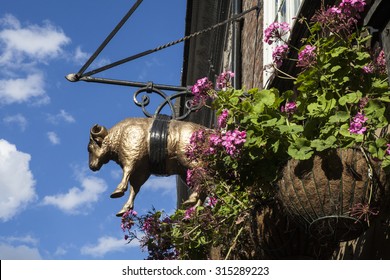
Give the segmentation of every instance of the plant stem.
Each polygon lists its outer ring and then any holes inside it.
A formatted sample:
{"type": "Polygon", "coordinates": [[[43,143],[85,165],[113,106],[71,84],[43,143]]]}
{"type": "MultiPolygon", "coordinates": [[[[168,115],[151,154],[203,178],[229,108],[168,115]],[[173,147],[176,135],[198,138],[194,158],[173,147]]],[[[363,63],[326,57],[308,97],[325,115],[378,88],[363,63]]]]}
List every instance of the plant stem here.
{"type": "Polygon", "coordinates": [[[275,69],[282,74],[286,76],[287,77],[279,77],[282,78],[296,80],[297,80],[297,78],[292,76],[289,74],[281,70],[276,67],[273,68],[275,69]]]}
{"type": "Polygon", "coordinates": [[[237,240],[243,229],[243,227],[241,227],[239,231],[235,237],[235,240],[234,238],[233,243],[231,247],[230,247],[228,252],[225,258],[226,261],[229,257],[231,252],[234,248],[237,242],[237,240]]]}

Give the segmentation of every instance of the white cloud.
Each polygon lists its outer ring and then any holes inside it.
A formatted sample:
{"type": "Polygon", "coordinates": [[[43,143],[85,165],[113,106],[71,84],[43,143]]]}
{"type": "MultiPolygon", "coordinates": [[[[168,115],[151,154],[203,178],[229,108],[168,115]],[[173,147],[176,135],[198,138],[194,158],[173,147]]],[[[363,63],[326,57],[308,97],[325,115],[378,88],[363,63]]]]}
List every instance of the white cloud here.
{"type": "Polygon", "coordinates": [[[39,240],[35,238],[30,235],[25,235],[27,236],[8,236],[6,237],[0,236],[0,240],[5,242],[8,243],[24,243],[36,246],[38,244],[39,240]]]}
{"type": "Polygon", "coordinates": [[[63,31],[55,27],[49,22],[45,22],[42,26],[36,25],[22,26],[18,19],[11,15],[6,15],[1,21],[3,28],[0,32],[0,41],[2,46],[0,60],[0,64],[23,63],[26,59],[34,62],[38,61],[45,62],[49,59],[56,58],[63,52],[62,47],[70,42],[70,39],[65,35],[63,31]]]}
{"type": "Polygon", "coordinates": [[[62,108],[59,113],[55,114],[56,115],[49,114],[47,119],[50,123],[57,124],[58,124],[63,121],[64,122],[69,123],[73,123],[75,122],[75,118],[70,114],[64,110],[62,108]]]}
{"type": "Polygon", "coordinates": [[[0,198],[0,220],[7,221],[26,208],[28,204],[36,199],[35,186],[35,181],[29,166],[29,163],[31,159],[30,155],[17,150],[16,146],[3,139],[0,139],[0,198]]]}
{"type": "Polygon", "coordinates": [[[57,248],[54,254],[56,256],[62,256],[66,255],[68,251],[64,248],[62,247],[57,247],[57,248]]]}
{"type": "Polygon", "coordinates": [[[47,136],[50,142],[54,145],[59,145],[61,141],[60,140],[60,139],[56,133],[52,131],[48,132],[47,131],[47,136]]]}
{"type": "Polygon", "coordinates": [[[44,78],[42,73],[36,73],[27,75],[27,77],[19,78],[14,78],[4,79],[0,80],[0,104],[5,104],[20,103],[24,102],[29,101],[33,99],[39,104],[44,104],[49,102],[49,98],[46,94],[44,87],[45,87],[45,83],[44,78]]]}
{"type": "Polygon", "coordinates": [[[0,73],[4,76],[0,80],[0,104],[7,104],[27,102],[33,101],[34,104],[46,104],[50,101],[45,90],[45,81],[43,71],[38,68],[39,64],[43,64],[47,65],[50,60],[60,57],[64,54],[63,47],[68,44],[70,40],[61,29],[56,27],[48,21],[40,25],[33,24],[24,26],[17,18],[12,15],[8,14],[0,18],[0,73]]]}
{"type": "Polygon", "coordinates": [[[142,188],[151,190],[155,192],[159,192],[161,196],[162,195],[176,195],[176,176],[162,177],[157,177],[151,176],[147,181],[142,188]]]}
{"type": "Polygon", "coordinates": [[[66,193],[59,194],[51,196],[45,196],[43,199],[43,205],[50,205],[54,206],[58,208],[62,211],[71,214],[80,214],[85,213],[88,209],[92,207],[92,204],[98,201],[99,197],[102,193],[106,191],[107,185],[104,180],[94,176],[81,176],[79,180],[81,184],[81,188],[77,187],[73,187],[66,193]]]}
{"type": "Polygon", "coordinates": [[[132,247],[138,247],[140,243],[136,241],[138,240],[134,240],[129,244],[122,238],[118,238],[107,236],[105,236],[98,239],[97,244],[90,244],[86,245],[81,248],[81,254],[91,256],[95,258],[99,258],[103,257],[107,254],[113,252],[119,252],[123,251],[128,250],[129,246],[132,247]]]}
{"type": "Polygon", "coordinates": [[[90,54],[87,53],[82,51],[80,46],[78,46],[75,51],[74,55],[72,56],[75,62],[79,64],[83,64],[89,59],[90,55],[90,54]]]}
{"type": "Polygon", "coordinates": [[[14,246],[9,244],[4,243],[0,243],[0,259],[5,260],[37,260],[42,259],[38,249],[34,247],[30,247],[25,245],[18,245],[14,246]]]}
{"type": "Polygon", "coordinates": [[[28,123],[27,119],[21,114],[15,114],[17,115],[13,115],[7,116],[3,118],[3,122],[6,124],[11,125],[15,124],[20,127],[21,131],[25,131],[26,128],[28,123]]]}

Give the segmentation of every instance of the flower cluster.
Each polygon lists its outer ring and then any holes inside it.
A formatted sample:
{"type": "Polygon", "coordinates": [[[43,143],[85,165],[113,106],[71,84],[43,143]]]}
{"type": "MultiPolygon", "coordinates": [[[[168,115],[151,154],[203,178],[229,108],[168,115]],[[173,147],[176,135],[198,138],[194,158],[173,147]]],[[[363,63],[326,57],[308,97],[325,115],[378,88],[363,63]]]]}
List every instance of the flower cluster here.
{"type": "Polygon", "coordinates": [[[312,66],[316,63],[316,47],[311,45],[306,45],[303,50],[299,52],[298,57],[298,61],[297,66],[299,67],[306,68],[312,66]]]}
{"type": "Polygon", "coordinates": [[[127,240],[130,238],[134,238],[135,234],[132,231],[132,229],[136,222],[136,220],[138,213],[132,209],[127,211],[122,215],[121,222],[121,230],[122,228],[123,232],[127,232],[129,233],[124,235],[125,240],[127,240]]]}
{"type": "Polygon", "coordinates": [[[229,110],[227,109],[223,109],[221,114],[219,116],[217,120],[217,122],[218,128],[222,129],[226,127],[227,123],[227,121],[229,114],[229,110]]]}
{"type": "MultiPolygon", "coordinates": [[[[237,129],[233,130],[234,131],[229,130],[224,133],[222,133],[221,138],[222,142],[220,143],[227,153],[228,154],[233,157],[237,157],[239,155],[241,146],[245,143],[246,139],[246,131],[241,131],[237,129]]],[[[218,140],[216,141],[218,144],[214,146],[220,145],[218,140]]]]}
{"type": "Polygon", "coordinates": [[[208,149],[207,145],[208,145],[207,139],[208,135],[208,131],[206,131],[202,129],[195,131],[191,136],[189,144],[186,148],[185,152],[187,157],[190,161],[195,161],[195,162],[199,161],[198,155],[200,151],[202,153],[204,152],[208,149]]]}
{"type": "Polygon", "coordinates": [[[348,16],[352,17],[359,14],[358,13],[365,11],[364,10],[364,8],[366,4],[364,0],[342,0],[340,4],[339,5],[341,12],[341,13],[345,13],[348,16]]]}
{"type": "Polygon", "coordinates": [[[215,207],[218,202],[218,199],[216,197],[210,196],[206,198],[205,205],[207,207],[211,207],[211,208],[215,207]]]}
{"type": "Polygon", "coordinates": [[[212,84],[207,77],[204,77],[204,78],[197,80],[197,82],[191,87],[191,91],[194,96],[193,101],[195,104],[204,103],[209,97],[208,91],[212,89],[212,84]]]}
{"type": "Polygon", "coordinates": [[[190,207],[185,211],[185,212],[183,220],[187,220],[191,219],[191,218],[194,214],[196,210],[196,207],[194,206],[190,207]]]}
{"type": "Polygon", "coordinates": [[[177,251],[172,243],[172,242],[169,232],[174,223],[168,216],[163,215],[163,212],[154,210],[143,216],[139,217],[137,212],[133,210],[129,210],[123,214],[122,218],[121,227],[124,232],[126,232],[125,236],[125,240],[129,240],[129,243],[135,239],[139,241],[141,248],[148,250],[148,255],[147,259],[158,260],[177,259],[178,255],[177,251]],[[142,238],[137,237],[137,230],[142,232],[142,238]]]}
{"type": "Polygon", "coordinates": [[[321,9],[312,17],[312,22],[318,22],[322,27],[325,32],[338,33],[341,35],[351,34],[352,29],[356,24],[359,18],[360,18],[359,13],[363,11],[366,4],[364,0],[342,0],[338,6],[333,6],[326,9],[321,9]]]}
{"type": "Polygon", "coordinates": [[[223,150],[232,157],[236,157],[239,156],[240,150],[243,144],[246,140],[246,131],[241,131],[237,129],[232,130],[222,131],[211,134],[209,140],[210,145],[207,151],[207,153],[211,155],[215,154],[220,151],[223,150]]]}
{"type": "Polygon", "coordinates": [[[372,61],[371,61],[362,68],[363,72],[366,74],[377,74],[375,73],[382,74],[386,74],[387,72],[385,55],[383,50],[381,50],[377,56],[373,55],[372,61]]]}
{"type": "Polygon", "coordinates": [[[290,27],[288,23],[284,22],[280,23],[277,22],[273,22],[265,29],[264,34],[264,42],[270,45],[280,40],[283,40],[283,36],[284,38],[290,31],[290,27]]]}
{"type": "Polygon", "coordinates": [[[195,191],[199,191],[197,188],[202,185],[209,180],[209,176],[208,175],[207,170],[200,166],[197,166],[190,169],[187,169],[186,178],[186,184],[190,187],[195,191]]]}
{"type": "Polygon", "coordinates": [[[235,77],[234,76],[234,73],[230,71],[227,71],[222,73],[217,77],[216,82],[216,88],[219,90],[226,90],[231,84],[231,78],[235,77]]]}
{"type": "Polygon", "coordinates": [[[273,62],[279,67],[281,66],[283,61],[287,56],[289,49],[288,45],[287,44],[283,44],[283,45],[278,46],[274,49],[272,54],[273,62]]]}
{"type": "Polygon", "coordinates": [[[351,120],[349,129],[350,133],[357,134],[364,134],[364,133],[367,129],[364,125],[368,119],[363,113],[359,112],[358,112],[351,120]]]}
{"type": "Polygon", "coordinates": [[[285,106],[281,106],[281,112],[284,112],[289,115],[294,113],[297,109],[297,106],[295,101],[291,101],[293,102],[287,102],[286,101],[285,106]]]}

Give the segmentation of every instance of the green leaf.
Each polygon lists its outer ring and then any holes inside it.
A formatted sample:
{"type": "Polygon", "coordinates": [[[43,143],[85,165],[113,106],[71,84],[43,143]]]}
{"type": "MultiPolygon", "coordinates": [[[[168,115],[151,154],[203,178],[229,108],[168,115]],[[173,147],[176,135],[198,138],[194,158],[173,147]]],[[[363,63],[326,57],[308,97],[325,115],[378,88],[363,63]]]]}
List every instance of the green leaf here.
{"type": "Polygon", "coordinates": [[[337,139],[335,136],[331,135],[331,136],[324,140],[320,139],[316,139],[311,142],[311,147],[316,149],[317,151],[321,151],[325,150],[329,148],[334,148],[336,143],[337,139]]]}
{"type": "Polygon", "coordinates": [[[344,111],[337,111],[334,115],[329,118],[329,122],[332,123],[342,123],[348,121],[350,118],[350,116],[348,112],[344,111]]]}
{"type": "Polygon", "coordinates": [[[332,57],[337,57],[339,56],[344,52],[348,50],[348,48],[344,47],[339,47],[332,49],[331,54],[332,57]]]}
{"type": "Polygon", "coordinates": [[[303,132],[303,127],[304,126],[295,124],[291,124],[289,125],[281,125],[277,126],[277,128],[282,134],[285,133],[292,134],[296,134],[302,132],[303,132]]]}
{"type": "Polygon", "coordinates": [[[385,111],[385,107],[384,106],[380,101],[376,100],[370,100],[364,109],[366,116],[370,116],[372,118],[378,118],[384,115],[385,111]]]}
{"type": "Polygon", "coordinates": [[[276,153],[278,152],[280,144],[280,141],[278,140],[271,145],[272,149],[273,152],[276,153]]]}
{"type": "Polygon", "coordinates": [[[389,85],[387,81],[388,80],[385,80],[375,79],[372,84],[373,89],[374,88],[381,89],[388,89],[389,85]]]}
{"type": "Polygon", "coordinates": [[[310,143],[311,142],[306,139],[302,138],[298,138],[295,142],[290,145],[288,149],[288,154],[292,157],[298,160],[306,160],[310,158],[313,154],[314,152],[312,148],[310,147],[310,143]]]}
{"type": "Polygon", "coordinates": [[[387,143],[387,140],[385,138],[379,137],[381,138],[377,138],[375,142],[376,146],[379,147],[385,147],[387,143]]]}
{"type": "Polygon", "coordinates": [[[354,103],[358,103],[359,101],[362,97],[362,92],[358,91],[357,92],[353,92],[345,95],[340,98],[339,100],[339,104],[343,106],[347,103],[349,104],[354,103]]]}
{"type": "Polygon", "coordinates": [[[388,168],[390,165],[390,156],[385,156],[382,162],[382,168],[384,168],[388,169],[388,168]]]}
{"type": "Polygon", "coordinates": [[[331,69],[332,74],[333,73],[336,72],[342,68],[340,65],[335,65],[337,66],[333,66],[331,69]]]}
{"type": "Polygon", "coordinates": [[[370,59],[370,54],[366,52],[357,52],[356,55],[357,53],[356,59],[359,60],[363,60],[370,59]]]}
{"type": "Polygon", "coordinates": [[[260,102],[256,104],[255,104],[253,108],[255,114],[262,114],[264,111],[265,107],[264,103],[260,102]]]}
{"type": "Polygon", "coordinates": [[[239,98],[235,96],[233,97],[231,97],[230,100],[231,104],[236,105],[239,103],[239,98]]]}
{"type": "Polygon", "coordinates": [[[263,103],[269,107],[270,107],[274,104],[275,100],[275,95],[273,91],[271,90],[261,90],[255,94],[256,101],[263,103]]]}
{"type": "Polygon", "coordinates": [[[378,100],[388,103],[390,102],[390,96],[384,96],[377,98],[378,100]]]}

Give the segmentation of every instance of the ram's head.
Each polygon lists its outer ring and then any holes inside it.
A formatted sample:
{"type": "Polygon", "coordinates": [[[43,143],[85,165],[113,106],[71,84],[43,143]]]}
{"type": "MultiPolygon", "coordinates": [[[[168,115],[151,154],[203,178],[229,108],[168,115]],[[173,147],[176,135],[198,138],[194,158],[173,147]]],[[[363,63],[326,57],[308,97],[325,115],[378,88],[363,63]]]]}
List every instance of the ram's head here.
{"type": "Polygon", "coordinates": [[[106,163],[110,160],[107,153],[102,146],[104,138],[108,135],[108,133],[107,129],[103,126],[98,125],[96,124],[91,128],[90,133],[90,140],[88,145],[89,159],[89,166],[92,171],[96,171],[100,169],[102,165],[106,163]]]}

